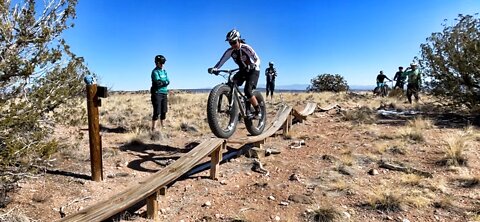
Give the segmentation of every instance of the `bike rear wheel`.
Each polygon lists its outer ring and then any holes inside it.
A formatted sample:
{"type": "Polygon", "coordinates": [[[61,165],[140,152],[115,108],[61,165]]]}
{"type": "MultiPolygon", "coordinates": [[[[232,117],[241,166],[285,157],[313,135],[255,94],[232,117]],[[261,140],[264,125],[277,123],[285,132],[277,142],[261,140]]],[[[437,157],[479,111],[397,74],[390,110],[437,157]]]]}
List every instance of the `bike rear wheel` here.
{"type": "Polygon", "coordinates": [[[209,126],[214,135],[220,138],[229,138],[235,132],[238,121],[238,115],[239,111],[238,104],[231,101],[232,97],[230,96],[231,92],[230,87],[224,84],[219,84],[212,89],[209,94],[207,106],[207,117],[209,126]]]}
{"type": "MultiPolygon", "coordinates": [[[[258,91],[253,91],[253,95],[255,96],[260,107],[261,118],[259,119],[245,118],[245,122],[246,128],[249,133],[254,136],[259,135],[262,133],[265,128],[267,118],[266,115],[267,115],[265,102],[263,97],[261,93],[258,91]]],[[[250,112],[254,112],[254,109],[252,105],[250,112]]]]}

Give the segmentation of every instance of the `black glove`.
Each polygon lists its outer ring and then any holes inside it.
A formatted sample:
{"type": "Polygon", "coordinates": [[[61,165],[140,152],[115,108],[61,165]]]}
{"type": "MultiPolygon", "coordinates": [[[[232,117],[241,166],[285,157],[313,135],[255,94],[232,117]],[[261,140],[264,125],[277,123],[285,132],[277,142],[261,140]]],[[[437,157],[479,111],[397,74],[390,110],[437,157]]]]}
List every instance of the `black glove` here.
{"type": "Polygon", "coordinates": [[[208,72],[209,74],[213,74],[218,75],[218,73],[219,73],[217,68],[208,68],[208,72]]]}

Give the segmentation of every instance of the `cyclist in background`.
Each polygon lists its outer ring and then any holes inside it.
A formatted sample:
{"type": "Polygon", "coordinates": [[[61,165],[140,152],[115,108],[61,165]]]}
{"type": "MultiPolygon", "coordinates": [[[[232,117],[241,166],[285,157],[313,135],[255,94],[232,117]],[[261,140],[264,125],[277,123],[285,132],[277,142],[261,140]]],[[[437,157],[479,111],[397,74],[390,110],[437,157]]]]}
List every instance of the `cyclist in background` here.
{"type": "MultiPolygon", "coordinates": [[[[231,57],[234,61],[239,67],[240,71],[233,76],[233,80],[237,85],[241,86],[246,81],[244,92],[250,103],[255,108],[255,113],[251,114],[251,113],[248,114],[250,118],[260,119],[261,115],[260,108],[258,102],[252,92],[253,89],[256,89],[260,71],[260,59],[256,53],[251,46],[245,43],[244,39],[241,39],[240,31],[234,29],[227,33],[225,41],[228,41],[231,47],[226,50],[218,62],[213,68],[209,68],[208,71],[210,73],[216,74],[218,69],[231,57]]],[[[250,107],[248,103],[246,107],[250,107]]]]}
{"type": "Polygon", "coordinates": [[[265,69],[266,81],[266,93],[267,99],[270,93],[271,99],[273,99],[273,94],[275,87],[275,79],[277,75],[276,69],[272,66],[274,66],[274,63],[273,62],[269,62],[269,67],[265,69]]]}
{"type": "Polygon", "coordinates": [[[403,90],[404,88],[404,87],[406,76],[404,75],[403,68],[401,65],[398,69],[399,69],[396,73],[393,79],[396,83],[394,88],[398,88],[403,90]]]}
{"type": "Polygon", "coordinates": [[[387,79],[390,81],[393,81],[390,79],[385,75],[384,75],[383,71],[379,71],[381,72],[377,75],[376,82],[377,86],[380,90],[384,85],[384,80],[387,79]]]}

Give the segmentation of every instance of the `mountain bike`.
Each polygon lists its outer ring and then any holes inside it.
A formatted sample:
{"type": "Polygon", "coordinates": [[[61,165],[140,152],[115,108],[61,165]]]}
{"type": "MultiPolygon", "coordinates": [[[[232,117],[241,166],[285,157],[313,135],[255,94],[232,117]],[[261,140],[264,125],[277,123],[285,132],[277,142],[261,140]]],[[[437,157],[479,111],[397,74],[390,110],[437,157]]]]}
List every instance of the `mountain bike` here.
{"type": "Polygon", "coordinates": [[[237,125],[240,119],[243,119],[247,130],[253,136],[261,134],[265,128],[266,122],[266,108],[264,99],[262,95],[259,91],[253,90],[253,94],[256,98],[260,107],[260,118],[254,118],[248,114],[254,113],[254,108],[250,104],[249,99],[239,90],[239,86],[233,81],[233,77],[240,69],[234,69],[232,70],[217,70],[215,74],[220,75],[225,78],[228,82],[219,84],[212,89],[209,94],[207,106],[207,117],[209,126],[214,135],[220,138],[230,138],[236,130],[237,125]]]}
{"type": "Polygon", "coordinates": [[[387,83],[393,81],[390,81],[386,82],[380,87],[377,86],[374,90],[374,94],[377,95],[379,95],[383,97],[387,96],[390,90],[390,88],[387,83]]]}

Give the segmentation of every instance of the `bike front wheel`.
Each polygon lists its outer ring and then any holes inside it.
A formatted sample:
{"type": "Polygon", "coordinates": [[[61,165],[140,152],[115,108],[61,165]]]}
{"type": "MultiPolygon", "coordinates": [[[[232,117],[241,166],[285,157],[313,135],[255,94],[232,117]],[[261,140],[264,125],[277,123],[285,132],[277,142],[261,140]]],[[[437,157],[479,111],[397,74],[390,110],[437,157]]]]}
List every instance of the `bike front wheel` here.
{"type": "MultiPolygon", "coordinates": [[[[246,128],[249,133],[254,136],[259,135],[262,133],[265,128],[267,118],[266,115],[267,115],[265,102],[263,97],[261,93],[258,91],[253,91],[253,95],[255,96],[260,107],[260,111],[261,117],[258,119],[249,118],[245,118],[245,122],[246,128]]],[[[254,112],[253,107],[252,105],[251,110],[252,108],[251,112],[254,112]]]]}
{"type": "Polygon", "coordinates": [[[207,106],[207,117],[209,126],[214,135],[220,138],[229,138],[235,132],[238,121],[238,116],[239,110],[237,102],[232,102],[231,89],[230,87],[224,84],[219,84],[212,89],[209,94],[207,106]]]}

